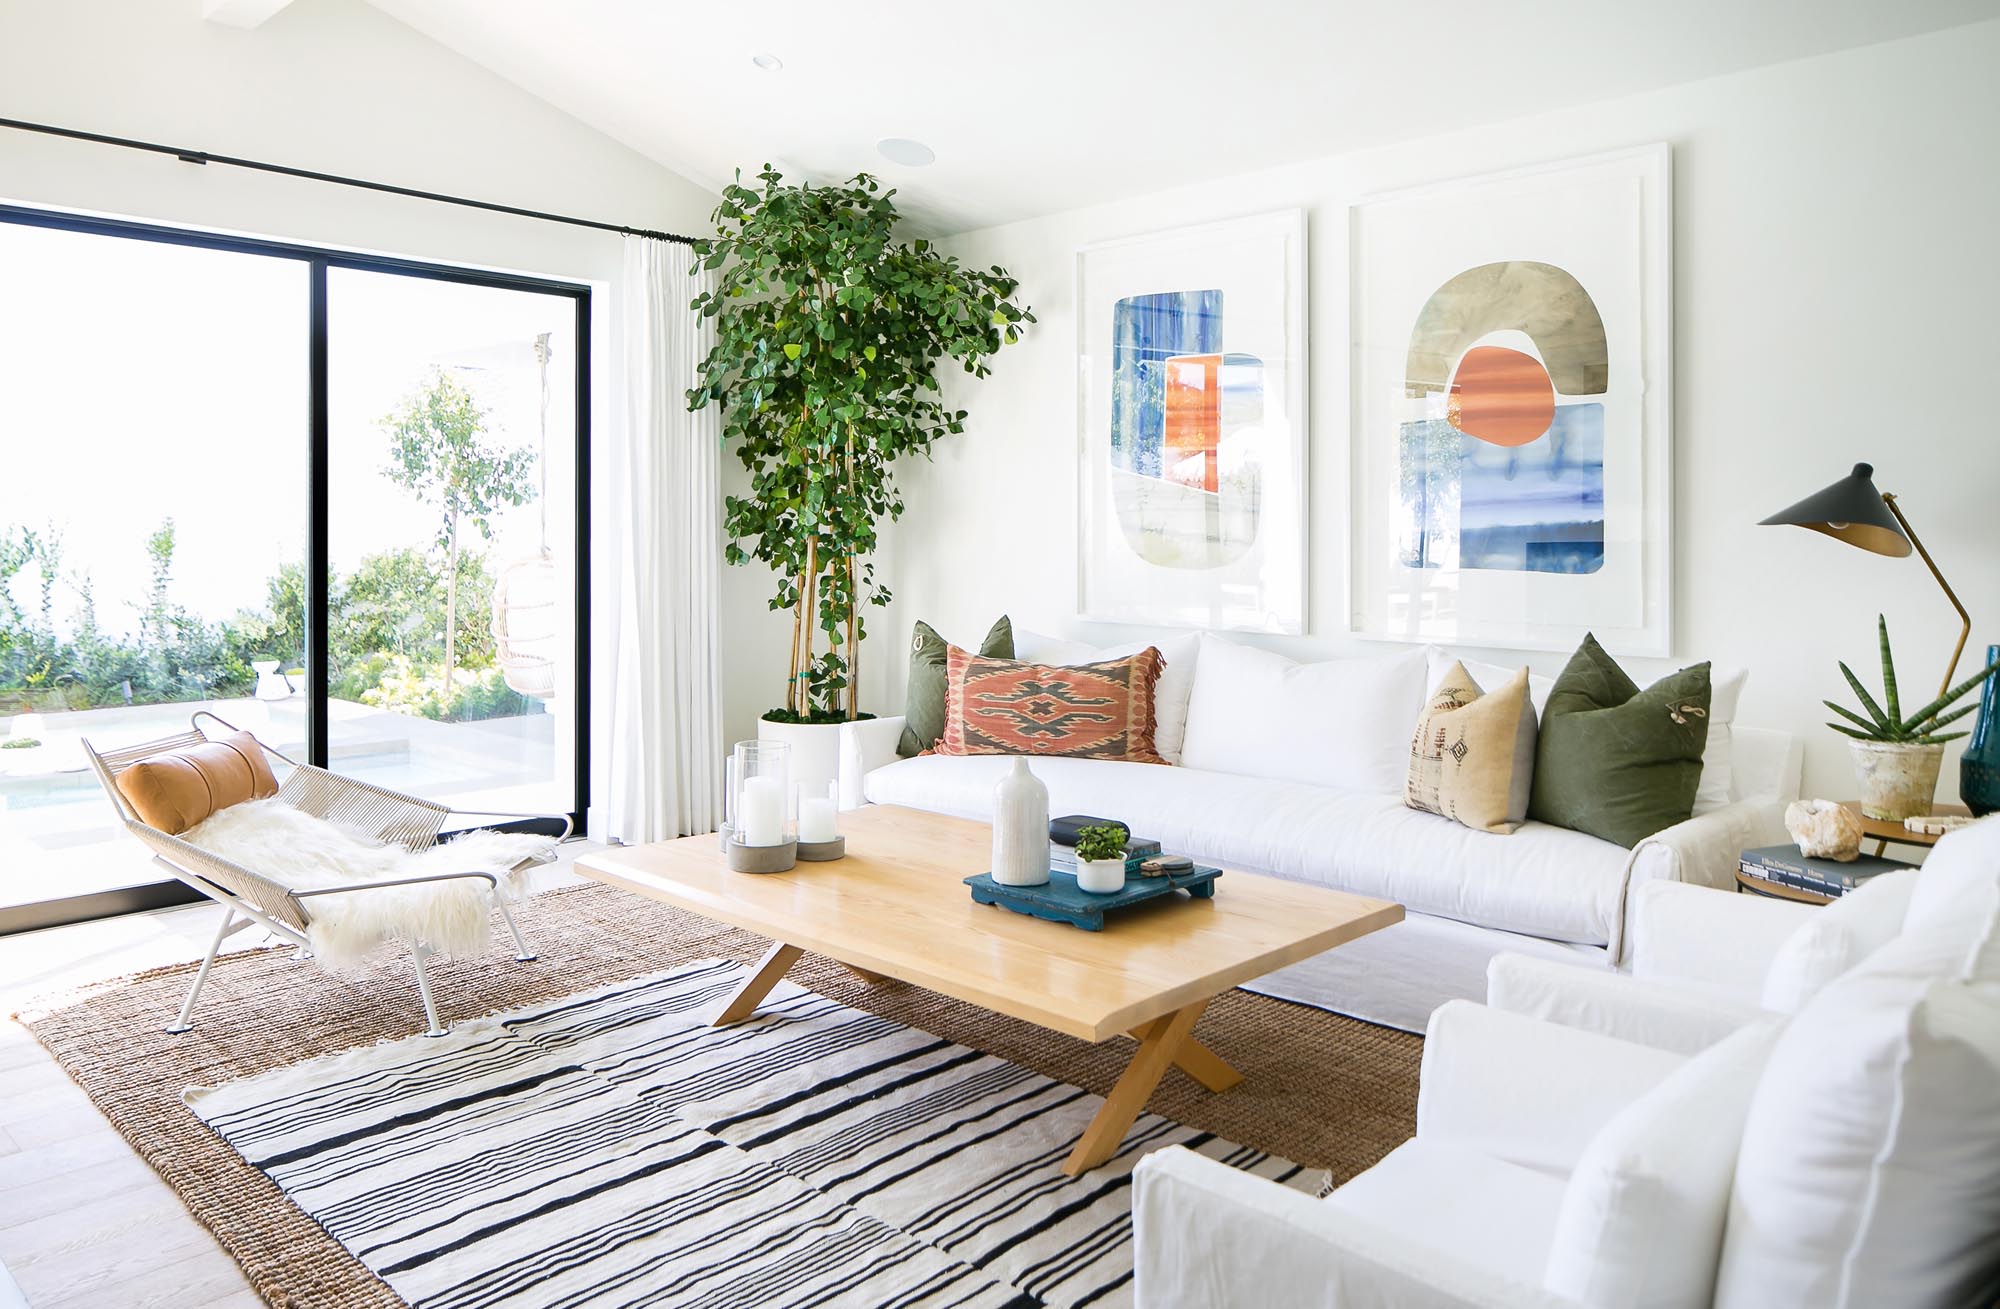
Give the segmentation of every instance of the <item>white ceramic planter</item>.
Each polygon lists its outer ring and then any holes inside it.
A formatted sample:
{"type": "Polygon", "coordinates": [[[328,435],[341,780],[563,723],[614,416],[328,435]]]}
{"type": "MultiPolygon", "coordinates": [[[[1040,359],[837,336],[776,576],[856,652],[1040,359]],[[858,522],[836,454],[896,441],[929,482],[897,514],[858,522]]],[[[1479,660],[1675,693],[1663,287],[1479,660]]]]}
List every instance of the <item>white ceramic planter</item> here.
{"type": "Polygon", "coordinates": [[[1079,888],[1086,892],[1097,894],[1114,894],[1124,889],[1126,878],[1126,862],[1121,858],[1101,860],[1080,860],[1077,867],[1077,880],[1079,888]]]}
{"type": "Polygon", "coordinates": [[[1032,773],[1025,759],[1016,757],[1009,770],[995,788],[992,833],[993,844],[991,874],[997,884],[1012,886],[1033,886],[1046,884],[1050,879],[1048,794],[1045,784],[1032,773]]]}
{"type": "Polygon", "coordinates": [[[1932,812],[1944,748],[1941,743],[1929,745],[1852,740],[1850,744],[1863,813],[1870,818],[1897,822],[1932,812]]]}
{"type": "Polygon", "coordinates": [[[759,719],[757,739],[761,741],[781,741],[790,745],[790,782],[793,787],[813,795],[825,795],[830,783],[838,779],[841,724],[788,724],[759,719]]]}

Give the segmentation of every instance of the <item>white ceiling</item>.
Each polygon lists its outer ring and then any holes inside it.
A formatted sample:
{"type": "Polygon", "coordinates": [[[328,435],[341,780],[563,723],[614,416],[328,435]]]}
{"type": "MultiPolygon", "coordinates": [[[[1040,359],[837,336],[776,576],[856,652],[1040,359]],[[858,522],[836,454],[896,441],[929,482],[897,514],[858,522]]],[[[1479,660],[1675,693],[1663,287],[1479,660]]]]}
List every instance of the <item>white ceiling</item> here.
{"type": "Polygon", "coordinates": [[[939,233],[980,227],[1210,178],[1509,118],[2000,16],[2000,0],[1233,0],[1006,0],[369,0],[384,11],[659,162],[711,188],[770,159],[817,181],[870,170],[898,187],[904,212],[939,233]],[[936,164],[919,170],[889,163],[875,151],[881,137],[913,137],[936,150],[936,164]],[[750,62],[759,51],[779,55],[783,70],[764,73],[750,62]]]}

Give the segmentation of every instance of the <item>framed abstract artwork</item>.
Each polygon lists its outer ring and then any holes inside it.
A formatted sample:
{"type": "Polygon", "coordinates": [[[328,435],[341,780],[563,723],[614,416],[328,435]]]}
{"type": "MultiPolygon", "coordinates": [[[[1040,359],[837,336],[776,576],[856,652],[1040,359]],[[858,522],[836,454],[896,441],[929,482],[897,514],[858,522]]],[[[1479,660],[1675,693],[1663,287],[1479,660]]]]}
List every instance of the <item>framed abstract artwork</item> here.
{"type": "Polygon", "coordinates": [[[1352,448],[1351,629],[1377,638],[1523,649],[1571,649],[1590,631],[1612,652],[1663,657],[1671,648],[1671,258],[1669,149],[1665,144],[1364,199],[1349,209],[1352,448]]]}
{"type": "Polygon", "coordinates": [[[1305,622],[1306,352],[1304,211],[1290,210],[1085,248],[1077,257],[1079,400],[1079,613],[1104,621],[1296,634],[1305,622]]]}

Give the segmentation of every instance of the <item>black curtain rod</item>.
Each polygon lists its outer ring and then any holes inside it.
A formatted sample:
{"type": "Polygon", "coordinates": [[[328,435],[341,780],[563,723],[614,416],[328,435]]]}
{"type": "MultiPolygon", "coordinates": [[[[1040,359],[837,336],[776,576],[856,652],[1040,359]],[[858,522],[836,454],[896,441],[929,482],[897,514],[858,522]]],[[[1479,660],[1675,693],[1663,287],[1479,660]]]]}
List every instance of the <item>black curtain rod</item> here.
{"type": "Polygon", "coordinates": [[[292,167],[26,121],[0,118],[0,127],[166,155],[197,165],[217,164],[500,213],[520,217],[691,245],[694,237],[597,221],[292,167]]]}

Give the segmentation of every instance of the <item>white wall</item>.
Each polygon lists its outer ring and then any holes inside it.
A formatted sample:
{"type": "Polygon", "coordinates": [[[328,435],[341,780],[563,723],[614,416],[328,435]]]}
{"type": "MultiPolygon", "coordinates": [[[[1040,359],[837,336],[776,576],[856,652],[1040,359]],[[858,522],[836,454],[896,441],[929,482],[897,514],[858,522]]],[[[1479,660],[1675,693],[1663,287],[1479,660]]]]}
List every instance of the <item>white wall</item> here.
{"type": "MultiPolygon", "coordinates": [[[[1025,343],[1002,353],[986,383],[953,382],[948,395],[973,413],[967,434],[940,447],[934,463],[900,470],[913,511],[891,531],[882,562],[897,602],[878,619],[864,679],[867,706],[900,713],[906,633],[919,616],[960,640],[975,639],[1002,609],[1021,626],[1110,642],[1128,632],[1074,618],[1076,461],[1072,256],[1083,243],[1282,207],[1306,206],[1310,219],[1312,397],[1310,635],[1264,643],[1307,658],[1366,652],[1369,645],[1345,634],[1349,398],[1345,362],[1346,203],[1371,192],[1662,140],[1674,145],[1676,656],[1751,667],[1741,720],[1798,731],[1809,744],[1808,789],[1823,795],[1851,795],[1851,774],[1818,700],[1843,695],[1835,658],[1874,680],[1874,613],[1888,612],[1908,685],[1937,679],[1957,623],[1916,559],[1882,559],[1801,530],[1755,527],[1756,521],[1870,458],[1883,488],[1895,491],[1974,614],[1977,645],[2000,641],[2000,447],[1989,412],[2000,299],[2000,167],[2000,23],[1987,23],[1371,152],[1331,158],[969,234],[948,244],[977,267],[999,262],[1017,276],[1041,321],[1025,343]]],[[[782,672],[783,654],[757,650],[767,626],[737,625],[737,654],[782,672]]],[[[1672,665],[1633,661],[1642,680],[1672,665]]],[[[1562,657],[1538,654],[1527,661],[1554,672],[1562,657]]],[[[1948,764],[1942,794],[1955,796],[1955,769],[1948,764]]]]}
{"type": "MultiPolygon", "coordinates": [[[[299,0],[257,29],[245,31],[204,22],[198,0],[0,0],[0,115],[648,228],[699,233],[716,197],[357,0],[299,0]]],[[[0,129],[0,202],[66,208],[594,282],[594,472],[601,504],[594,520],[594,796],[604,796],[617,590],[616,498],[622,418],[618,286],[622,237],[606,233],[39,136],[0,129]]]]}

